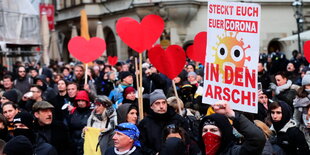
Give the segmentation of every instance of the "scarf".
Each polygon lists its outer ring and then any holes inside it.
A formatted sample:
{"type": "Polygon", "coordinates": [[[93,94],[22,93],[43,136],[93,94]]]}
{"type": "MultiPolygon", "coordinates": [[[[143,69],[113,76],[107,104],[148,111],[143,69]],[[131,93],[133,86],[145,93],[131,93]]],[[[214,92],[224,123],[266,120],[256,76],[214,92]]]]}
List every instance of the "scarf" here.
{"type": "Polygon", "coordinates": [[[215,155],[220,147],[221,141],[221,137],[217,135],[210,132],[205,133],[202,137],[204,142],[205,147],[205,151],[206,155],[215,155]]]}

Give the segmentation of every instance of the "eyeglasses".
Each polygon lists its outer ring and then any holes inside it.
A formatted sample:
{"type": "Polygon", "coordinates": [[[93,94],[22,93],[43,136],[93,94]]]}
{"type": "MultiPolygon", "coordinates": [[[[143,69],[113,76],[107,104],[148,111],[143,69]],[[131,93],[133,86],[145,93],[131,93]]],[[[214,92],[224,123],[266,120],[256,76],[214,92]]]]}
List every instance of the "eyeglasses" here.
{"type": "Polygon", "coordinates": [[[25,71],[17,71],[20,72],[27,72],[25,71]]]}

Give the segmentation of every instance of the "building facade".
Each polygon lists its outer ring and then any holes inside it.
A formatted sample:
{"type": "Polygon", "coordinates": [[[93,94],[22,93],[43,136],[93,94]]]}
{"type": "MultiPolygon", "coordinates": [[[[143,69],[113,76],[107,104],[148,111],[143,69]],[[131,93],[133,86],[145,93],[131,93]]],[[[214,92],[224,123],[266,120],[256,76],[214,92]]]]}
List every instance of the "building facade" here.
{"type": "MultiPolygon", "coordinates": [[[[55,4],[56,10],[56,30],[60,33],[64,34],[65,38],[64,43],[64,57],[69,58],[66,45],[71,38],[72,31],[75,27],[79,33],[80,23],[80,10],[85,9],[88,15],[89,29],[91,37],[96,36],[98,24],[101,24],[104,38],[107,44],[106,56],[118,56],[119,60],[126,60],[129,56],[137,54],[133,51],[129,47],[121,41],[116,32],[115,27],[117,20],[122,17],[130,17],[139,21],[145,16],[149,14],[156,14],[161,16],[165,22],[165,29],[160,40],[157,41],[164,46],[171,44],[178,44],[185,48],[193,42],[193,39],[197,33],[207,30],[207,10],[208,0],[61,0],[50,2],[55,4]]],[[[279,41],[279,39],[292,35],[297,29],[296,19],[294,17],[294,11],[292,5],[293,0],[243,0],[243,2],[253,3],[257,3],[261,4],[261,22],[260,45],[260,52],[266,53],[276,51],[280,51],[285,52],[289,58],[292,50],[298,49],[296,41],[279,41]]],[[[304,22],[303,29],[308,29],[307,19],[309,14],[308,9],[310,0],[303,0],[303,6],[304,22]]],[[[240,2],[237,0],[231,0],[229,1],[240,2]]]]}

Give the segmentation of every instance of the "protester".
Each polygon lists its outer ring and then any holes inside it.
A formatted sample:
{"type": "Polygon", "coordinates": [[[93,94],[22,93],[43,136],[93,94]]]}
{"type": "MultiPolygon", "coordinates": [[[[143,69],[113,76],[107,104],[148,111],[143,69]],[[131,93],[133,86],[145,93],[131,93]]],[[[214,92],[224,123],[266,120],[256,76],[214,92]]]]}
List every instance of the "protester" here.
{"type": "Polygon", "coordinates": [[[86,91],[82,90],[78,92],[75,98],[74,107],[75,105],[74,110],[73,108],[69,117],[69,121],[68,123],[71,135],[72,141],[73,141],[74,149],[76,155],[80,155],[83,154],[83,143],[84,141],[82,137],[81,138],[83,128],[86,126],[87,126],[87,121],[91,113],[90,104],[90,100],[86,91]]]}
{"type": "Polygon", "coordinates": [[[273,149],[272,144],[271,144],[269,139],[271,138],[272,134],[272,132],[266,124],[259,120],[254,120],[255,125],[260,128],[263,132],[265,136],[266,140],[266,142],[263,150],[262,155],[268,155],[275,154],[274,150],[273,149]]]}
{"type": "Polygon", "coordinates": [[[34,152],[33,147],[30,141],[24,136],[20,135],[13,138],[8,142],[6,144],[4,148],[3,153],[6,155],[33,155],[34,152]]]}
{"type": "Polygon", "coordinates": [[[2,96],[0,102],[1,100],[1,104],[5,104],[3,103],[8,102],[10,101],[16,104],[19,103],[18,97],[18,93],[13,89],[10,90],[6,91],[5,91],[2,96]]]}
{"type": "Polygon", "coordinates": [[[32,110],[33,113],[35,118],[34,125],[34,132],[39,135],[38,136],[37,138],[38,142],[42,142],[50,144],[56,149],[58,154],[61,155],[66,155],[71,153],[71,147],[68,129],[63,123],[55,120],[53,120],[53,115],[52,111],[55,107],[53,105],[45,101],[38,101],[33,105],[32,110]]]}
{"type": "Polygon", "coordinates": [[[116,111],[117,113],[117,118],[118,124],[127,122],[137,125],[138,123],[138,107],[132,104],[125,103],[125,104],[120,105],[116,111]]]}
{"type": "Polygon", "coordinates": [[[7,142],[13,137],[9,134],[8,129],[8,122],[6,118],[1,114],[0,115],[0,139],[5,140],[3,141],[7,142]]]}
{"type": "Polygon", "coordinates": [[[262,153],[266,140],[262,131],[258,128],[243,115],[237,112],[234,112],[226,101],[219,101],[213,104],[213,108],[216,113],[205,117],[201,120],[199,127],[199,131],[200,141],[201,148],[204,154],[210,155],[220,154],[243,155],[256,154],[258,155],[262,153]],[[244,141],[241,145],[237,145],[233,144],[233,127],[239,132],[244,136],[244,141]],[[228,118],[233,120],[233,126],[229,122],[228,118]]]}
{"type": "Polygon", "coordinates": [[[198,146],[190,137],[186,132],[185,130],[178,126],[174,124],[168,124],[164,130],[164,141],[165,141],[159,154],[162,155],[196,155],[201,154],[200,148],[198,146]]]}
{"type": "Polygon", "coordinates": [[[91,113],[87,121],[87,125],[84,130],[87,130],[87,127],[92,127],[100,129],[101,133],[98,139],[99,139],[100,149],[103,154],[107,149],[109,147],[113,146],[112,135],[113,137],[113,130],[117,124],[117,118],[116,113],[113,107],[112,106],[112,102],[105,96],[98,96],[95,100],[95,108],[91,113]]]}
{"type": "Polygon", "coordinates": [[[126,71],[123,72],[120,72],[119,77],[119,78],[121,81],[121,83],[115,89],[111,91],[109,96],[110,100],[114,103],[113,106],[116,110],[121,103],[122,103],[123,99],[123,92],[126,87],[133,86],[133,76],[130,72],[126,71]]]}
{"type": "Polygon", "coordinates": [[[22,112],[18,114],[17,114],[14,119],[14,136],[22,136],[20,135],[27,137],[33,146],[35,154],[40,155],[47,155],[45,154],[52,155],[57,155],[57,152],[53,146],[49,144],[44,141],[42,141],[37,137],[41,135],[39,135],[34,133],[33,128],[33,117],[30,113],[26,112],[22,112]]]}
{"type": "Polygon", "coordinates": [[[141,146],[139,139],[139,137],[140,133],[138,129],[134,124],[128,123],[122,123],[115,127],[115,133],[113,137],[114,145],[114,147],[109,148],[105,153],[105,155],[117,155],[121,154],[132,155],[143,155],[143,154],[140,148],[141,146]]]}
{"type": "Polygon", "coordinates": [[[33,84],[33,82],[31,78],[27,76],[26,69],[24,66],[20,66],[20,68],[19,66],[17,70],[18,72],[17,76],[18,75],[17,79],[14,80],[14,88],[18,89],[22,94],[24,94],[28,91],[29,91],[31,84],[33,84]]]}
{"type": "Polygon", "coordinates": [[[257,114],[254,114],[254,119],[261,120],[259,121],[265,122],[266,116],[267,118],[268,107],[269,103],[268,92],[260,90],[259,89],[258,96],[258,110],[257,114]]]}
{"type": "Polygon", "coordinates": [[[278,145],[283,149],[286,154],[290,154],[303,155],[310,154],[308,146],[303,133],[297,128],[296,123],[296,122],[291,119],[292,113],[290,106],[286,103],[281,101],[279,102],[274,102],[269,105],[269,114],[271,119],[272,125],[270,128],[274,133],[276,138],[274,143],[278,145]]]}
{"type": "Polygon", "coordinates": [[[156,154],[156,153],[160,152],[161,148],[162,143],[163,144],[164,140],[162,136],[163,134],[163,130],[167,125],[172,124],[176,124],[178,125],[187,131],[189,130],[189,127],[185,119],[179,115],[175,113],[174,109],[167,104],[166,97],[161,89],[155,89],[150,95],[150,114],[148,115],[140,122],[139,127],[141,134],[140,139],[142,143],[142,147],[143,151],[150,155],[156,154]]]}
{"type": "Polygon", "coordinates": [[[123,99],[122,103],[125,104],[123,103],[128,103],[138,105],[136,95],[136,90],[132,87],[126,87],[124,90],[123,95],[123,99]]]}
{"type": "Polygon", "coordinates": [[[13,124],[13,120],[16,114],[20,111],[17,104],[16,104],[12,102],[7,102],[3,104],[2,103],[2,107],[3,115],[6,119],[8,123],[7,125],[9,133],[10,132],[12,132],[14,128],[13,124]]]}
{"type": "Polygon", "coordinates": [[[276,86],[273,82],[270,87],[271,87],[272,91],[273,90],[275,95],[273,99],[275,101],[280,101],[278,100],[284,101],[291,106],[292,109],[293,105],[293,101],[296,96],[296,86],[294,85],[293,84],[291,80],[289,80],[285,72],[279,72],[275,74],[276,86]]]}

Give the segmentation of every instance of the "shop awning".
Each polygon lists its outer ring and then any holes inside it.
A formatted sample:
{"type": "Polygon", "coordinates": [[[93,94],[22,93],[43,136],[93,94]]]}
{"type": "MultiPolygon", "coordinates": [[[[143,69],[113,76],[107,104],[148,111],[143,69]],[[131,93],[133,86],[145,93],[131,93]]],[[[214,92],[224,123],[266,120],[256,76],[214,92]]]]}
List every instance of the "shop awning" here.
{"type": "MultiPolygon", "coordinates": [[[[305,31],[301,33],[300,32],[300,37],[301,41],[305,41],[310,40],[310,30],[306,31],[305,31]]],[[[298,35],[296,34],[294,35],[279,39],[279,41],[297,41],[298,39],[298,35]]]]}

